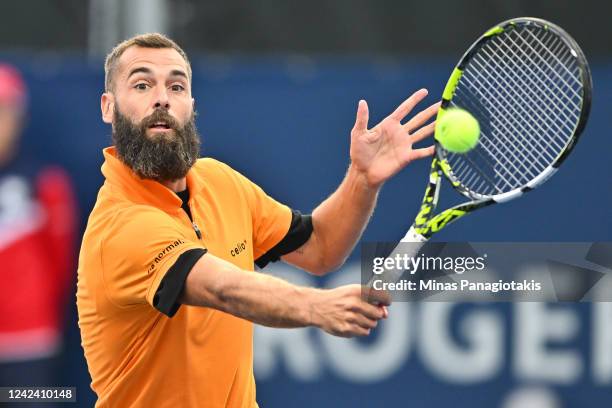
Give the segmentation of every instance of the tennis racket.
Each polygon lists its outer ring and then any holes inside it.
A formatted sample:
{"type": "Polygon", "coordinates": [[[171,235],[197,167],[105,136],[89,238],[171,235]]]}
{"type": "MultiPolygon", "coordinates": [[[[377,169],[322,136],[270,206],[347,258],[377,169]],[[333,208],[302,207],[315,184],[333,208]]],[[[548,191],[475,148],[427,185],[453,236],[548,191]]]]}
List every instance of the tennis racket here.
{"type": "MultiPolygon", "coordinates": [[[[578,45],[563,29],[547,21],[533,18],[516,18],[499,24],[486,32],[464,54],[454,69],[443,91],[441,106],[437,115],[437,123],[452,106],[469,111],[479,121],[481,132],[477,147],[464,154],[449,153],[436,141],[429,180],[420,209],[413,224],[400,242],[420,243],[402,249],[401,253],[416,257],[423,245],[435,234],[452,222],[478,209],[517,198],[541,185],[553,175],[571,152],[586,124],[590,110],[592,83],[589,67],[585,57],[578,45]],[[468,201],[434,215],[443,177],[468,201]]],[[[384,281],[397,281],[404,271],[387,271],[383,277],[384,281]]]]}

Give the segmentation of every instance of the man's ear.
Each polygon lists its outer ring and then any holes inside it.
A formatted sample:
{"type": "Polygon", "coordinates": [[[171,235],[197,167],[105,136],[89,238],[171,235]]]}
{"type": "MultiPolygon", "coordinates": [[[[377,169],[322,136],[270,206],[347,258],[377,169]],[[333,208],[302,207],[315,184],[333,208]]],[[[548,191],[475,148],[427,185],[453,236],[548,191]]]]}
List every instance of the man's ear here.
{"type": "Polygon", "coordinates": [[[104,122],[106,123],[111,125],[114,114],[115,104],[114,95],[109,92],[104,92],[101,97],[101,109],[103,123],[104,122]]]}

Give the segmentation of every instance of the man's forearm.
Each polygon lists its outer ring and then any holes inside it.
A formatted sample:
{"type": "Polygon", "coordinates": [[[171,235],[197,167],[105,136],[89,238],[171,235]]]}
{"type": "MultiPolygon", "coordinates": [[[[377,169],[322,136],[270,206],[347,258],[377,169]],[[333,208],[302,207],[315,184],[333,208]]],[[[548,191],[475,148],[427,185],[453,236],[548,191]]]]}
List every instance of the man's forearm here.
{"type": "Polygon", "coordinates": [[[366,180],[355,168],[351,166],[339,188],[313,211],[313,225],[316,244],[316,250],[320,255],[324,271],[337,268],[345,261],[358,241],[374,209],[380,186],[369,186],[366,180]]]}
{"type": "Polygon", "coordinates": [[[243,271],[232,264],[223,260],[206,254],[195,266],[187,278],[181,302],[190,305],[211,307],[265,326],[282,328],[303,327],[313,324],[311,317],[310,302],[309,297],[316,296],[316,289],[295,286],[281,279],[260,273],[243,271]]]}
{"type": "MultiPolygon", "coordinates": [[[[275,277],[242,270],[230,263],[211,254],[204,254],[188,274],[180,302],[188,305],[210,307],[265,326],[284,328],[315,326],[335,335],[349,337],[359,335],[367,335],[376,325],[378,320],[386,317],[386,309],[381,306],[375,306],[362,299],[362,287],[358,285],[349,285],[329,290],[314,289],[296,286],[275,277]]],[[[385,292],[371,291],[368,297],[373,297],[377,305],[389,305],[390,300],[385,292]]]]}

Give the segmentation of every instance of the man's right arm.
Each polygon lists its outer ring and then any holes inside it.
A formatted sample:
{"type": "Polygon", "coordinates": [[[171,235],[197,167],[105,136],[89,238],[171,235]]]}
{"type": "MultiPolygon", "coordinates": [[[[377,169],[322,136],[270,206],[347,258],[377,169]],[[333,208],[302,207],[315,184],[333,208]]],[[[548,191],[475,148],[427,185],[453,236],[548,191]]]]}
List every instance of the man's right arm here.
{"type": "Polygon", "coordinates": [[[287,328],[313,326],[318,327],[333,335],[347,337],[368,335],[380,319],[387,316],[384,306],[390,303],[386,294],[379,292],[372,292],[368,298],[381,306],[376,306],[362,300],[361,285],[350,285],[328,290],[315,289],[293,285],[281,279],[256,272],[242,270],[226,261],[208,253],[199,258],[188,275],[179,301],[184,304],[214,308],[261,325],[280,328],[287,328]]]}

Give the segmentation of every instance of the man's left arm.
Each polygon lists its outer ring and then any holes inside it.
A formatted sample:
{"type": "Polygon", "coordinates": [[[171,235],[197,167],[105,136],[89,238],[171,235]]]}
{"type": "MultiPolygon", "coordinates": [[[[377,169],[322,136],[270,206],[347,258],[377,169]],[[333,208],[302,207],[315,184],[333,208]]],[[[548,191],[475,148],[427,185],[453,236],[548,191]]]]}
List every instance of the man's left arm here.
{"type": "Polygon", "coordinates": [[[434,129],[435,123],[426,124],[437,111],[439,102],[415,115],[405,123],[400,123],[428,93],[423,89],[416,92],[402,103],[395,111],[372,129],[368,129],[368,106],[364,100],[359,102],[355,125],[351,132],[350,164],[347,174],[337,190],[314,210],[312,214],[313,232],[307,242],[294,251],[282,256],[283,261],[318,275],[322,275],[341,266],[348,257],[361,236],[374,209],[379,191],[384,183],[413,160],[430,156],[434,153],[434,147],[420,148],[412,148],[414,144],[431,135],[434,129]]]}

